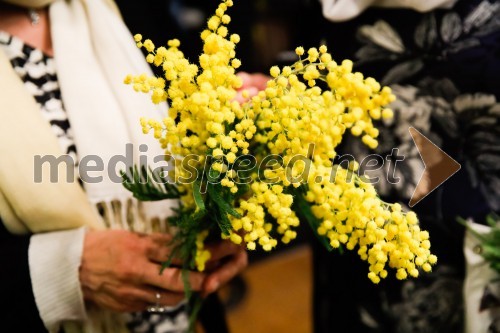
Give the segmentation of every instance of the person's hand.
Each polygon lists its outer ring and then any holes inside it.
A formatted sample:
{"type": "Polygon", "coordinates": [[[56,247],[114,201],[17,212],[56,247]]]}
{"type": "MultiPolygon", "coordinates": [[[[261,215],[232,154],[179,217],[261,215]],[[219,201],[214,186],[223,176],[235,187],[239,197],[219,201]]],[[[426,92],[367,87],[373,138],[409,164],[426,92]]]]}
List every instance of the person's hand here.
{"type": "Polygon", "coordinates": [[[208,275],[204,283],[202,294],[207,295],[216,291],[222,286],[228,282],[242,271],[247,266],[248,262],[247,252],[243,246],[236,245],[228,240],[226,240],[207,246],[207,248],[211,254],[211,258],[207,264],[207,273],[208,275]]]}
{"type": "MultiPolygon", "coordinates": [[[[86,234],[80,270],[80,279],[85,299],[113,311],[123,312],[144,311],[149,305],[158,303],[162,305],[176,305],[185,298],[181,269],[175,268],[166,268],[160,276],[160,263],[167,260],[171,249],[167,245],[172,236],[159,234],[149,235],[142,235],[126,231],[116,230],[108,230],[106,231],[91,231],[86,234]],[[156,296],[157,292],[161,295],[159,302],[156,296]]],[[[198,272],[190,272],[189,279],[192,290],[201,292],[206,275],[198,272]]]]}
{"type": "Polygon", "coordinates": [[[244,103],[250,98],[258,94],[258,92],[264,90],[267,86],[267,82],[272,78],[260,73],[256,73],[250,74],[246,72],[238,72],[237,75],[241,78],[243,82],[242,87],[238,89],[235,99],[237,101],[240,103],[244,103]],[[248,93],[248,97],[244,98],[242,93],[246,90],[248,93]]]}

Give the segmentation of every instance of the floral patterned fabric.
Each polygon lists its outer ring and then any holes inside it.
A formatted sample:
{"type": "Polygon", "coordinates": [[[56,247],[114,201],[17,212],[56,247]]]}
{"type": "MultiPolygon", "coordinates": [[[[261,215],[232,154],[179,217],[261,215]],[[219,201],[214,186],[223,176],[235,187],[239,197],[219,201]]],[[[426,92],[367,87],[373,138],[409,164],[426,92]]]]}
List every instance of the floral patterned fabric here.
{"type": "Polygon", "coordinates": [[[363,267],[354,264],[356,254],[330,255],[319,248],[315,248],[315,332],[331,332],[334,326],[337,332],[355,332],[442,333],[463,332],[464,304],[462,292],[464,275],[463,229],[456,221],[457,216],[483,221],[487,214],[500,209],[500,2],[491,0],[465,1],[461,0],[450,10],[442,9],[423,14],[405,10],[371,9],[359,17],[346,23],[326,24],[323,30],[336,59],[353,59],[358,70],[381,81],[392,88],[398,99],[392,106],[395,112],[395,118],[380,124],[380,144],[375,152],[349,139],[344,142],[344,152],[354,154],[359,161],[373,152],[389,158],[394,147],[405,159],[397,164],[394,177],[401,179],[395,185],[385,179],[391,165],[387,163],[379,170],[367,172],[371,177],[380,177],[379,192],[387,199],[408,202],[425,167],[408,130],[412,125],[461,164],[462,169],[413,208],[419,216],[423,227],[430,232],[433,251],[439,256],[439,262],[432,274],[423,274],[418,279],[404,281],[388,280],[376,286],[370,283],[363,267]],[[347,287],[335,289],[339,284],[347,287]]]}

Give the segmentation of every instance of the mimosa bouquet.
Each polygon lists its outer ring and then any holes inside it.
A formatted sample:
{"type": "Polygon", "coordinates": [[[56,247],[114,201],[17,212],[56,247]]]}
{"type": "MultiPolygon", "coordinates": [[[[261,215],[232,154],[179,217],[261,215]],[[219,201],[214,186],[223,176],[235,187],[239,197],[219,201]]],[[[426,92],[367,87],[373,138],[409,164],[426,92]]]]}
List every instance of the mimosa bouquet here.
{"type": "Polygon", "coordinates": [[[179,199],[180,206],[169,222],[177,228],[172,256],[182,259],[186,270],[204,270],[210,254],[203,245],[212,237],[227,239],[253,250],[259,247],[269,252],[281,242],[288,243],[297,237],[297,228],[301,221],[307,222],[319,240],[329,249],[343,248],[357,251],[361,259],[368,262],[368,278],[375,283],[388,276],[388,266],[396,271],[396,278],[418,277],[420,268],[428,273],[438,259],[430,251],[429,233],[421,230],[415,213],[402,211],[401,205],[383,202],[368,179],[357,174],[357,163],[351,162],[347,168],[334,164],[336,149],[345,133],[349,131],[369,147],[376,148],[378,132],[371,120],[392,117],[392,111],[385,106],[395,99],[389,87],[383,87],[375,80],[353,72],[351,61],[335,62],[324,46],[307,50],[299,47],[295,50],[300,59],[291,66],[272,67],[267,87],[252,98],[243,90],[248,100],[242,105],[234,99],[243,82],[235,73],[242,63],[236,56],[236,46],[240,39],[238,35],[229,33],[227,26],[231,20],[226,11],[233,5],[233,0],[222,0],[201,35],[204,45],[198,64],[191,63],[180,50],[178,40],[170,40],[167,47],[156,47],[151,40],[143,40],[141,35],[134,36],[138,46],[147,49],[147,61],[164,70],[164,77],[128,76],[124,81],[138,91],[151,94],[153,103],[169,103],[169,114],[162,121],[141,119],[144,133],[152,132],[166,152],[171,168],[167,178],[144,169],[130,177],[124,175],[126,187],[142,200],[179,199]]]}

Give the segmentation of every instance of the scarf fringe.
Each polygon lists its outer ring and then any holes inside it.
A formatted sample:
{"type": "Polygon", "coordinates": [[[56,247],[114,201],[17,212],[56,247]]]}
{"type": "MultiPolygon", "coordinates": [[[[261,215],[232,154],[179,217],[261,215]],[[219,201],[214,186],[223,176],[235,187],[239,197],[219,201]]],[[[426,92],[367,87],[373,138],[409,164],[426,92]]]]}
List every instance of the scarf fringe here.
{"type": "Polygon", "coordinates": [[[129,197],[128,198],[105,200],[95,204],[97,210],[101,216],[107,229],[118,229],[141,233],[169,233],[171,230],[166,217],[157,217],[147,218],[145,203],[129,197]]]}

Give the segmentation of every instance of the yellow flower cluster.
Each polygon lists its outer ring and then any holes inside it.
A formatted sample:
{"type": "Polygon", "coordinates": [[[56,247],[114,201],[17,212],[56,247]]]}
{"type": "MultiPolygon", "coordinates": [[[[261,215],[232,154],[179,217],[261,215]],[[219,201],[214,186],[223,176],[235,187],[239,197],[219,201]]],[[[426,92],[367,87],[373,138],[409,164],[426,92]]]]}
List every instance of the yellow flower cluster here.
{"type": "MultiPolygon", "coordinates": [[[[339,66],[332,58],[324,45],[318,50],[312,47],[308,52],[308,57],[294,64],[283,68],[273,67],[269,73],[275,78],[268,83],[266,90],[253,99],[253,108],[258,117],[257,125],[258,131],[257,138],[258,142],[267,144],[271,154],[284,154],[285,164],[288,158],[298,154],[307,155],[310,144],[314,144],[314,162],[328,164],[335,155],[335,148],[340,142],[344,133],[348,128],[356,136],[361,136],[363,142],[374,149],[377,145],[378,130],[373,126],[372,119],[388,118],[392,116],[392,111],[383,107],[395,99],[389,87],[382,88],[373,78],[364,78],[362,74],[352,72],[352,61],[344,60],[339,66]],[[317,81],[325,81],[329,89],[323,90],[317,85],[317,81]]],[[[299,47],[295,52],[300,56],[304,51],[299,47]]]]}
{"type": "Polygon", "coordinates": [[[277,228],[277,232],[282,235],[282,242],[287,243],[296,238],[296,232],[291,229],[299,225],[299,220],[292,208],[293,199],[293,195],[283,193],[283,186],[277,184],[271,185],[264,182],[257,182],[252,183],[251,188],[253,195],[248,199],[242,199],[237,210],[243,217],[239,218],[231,217],[231,221],[233,230],[230,234],[230,238],[234,243],[239,244],[244,240],[249,250],[255,250],[257,242],[265,251],[269,251],[277,245],[277,240],[273,239],[269,233],[273,228],[273,224],[266,221],[266,211],[276,222],[277,228]],[[244,235],[242,238],[238,233],[244,231],[244,235]]]}
{"type": "Polygon", "coordinates": [[[204,271],[206,262],[211,258],[211,254],[210,251],[206,250],[204,246],[204,242],[206,238],[207,238],[209,234],[208,230],[206,230],[201,232],[197,235],[196,242],[196,252],[195,259],[196,267],[197,267],[199,271],[204,271]]]}
{"type": "MultiPolygon", "coordinates": [[[[168,41],[168,49],[164,47],[155,48],[154,44],[149,40],[142,42],[142,35],[136,35],[135,39],[139,46],[144,48],[150,53],[146,56],[147,61],[163,69],[165,73],[164,77],[170,83],[166,91],[164,78],[148,77],[144,74],[135,76],[126,76],[125,83],[132,84],[136,91],[150,92],[154,103],[170,100],[169,116],[161,122],[151,119],[141,119],[144,134],[152,130],[155,136],[160,142],[163,148],[169,148],[171,154],[179,157],[172,174],[175,180],[188,176],[181,162],[183,157],[192,154],[200,158],[196,161],[192,161],[194,167],[200,167],[205,161],[207,155],[233,163],[238,153],[247,154],[249,145],[248,141],[257,128],[242,118],[254,116],[244,112],[240,104],[233,100],[236,94],[235,89],[241,87],[243,81],[234,73],[241,63],[235,56],[235,47],[240,39],[237,34],[229,35],[226,25],[230,22],[230,17],[226,14],[227,8],[233,5],[232,0],[226,0],[219,5],[214,16],[208,20],[208,29],[202,32],[201,36],[204,42],[203,54],[199,58],[199,66],[189,62],[178,48],[181,43],[177,40],[168,41]],[[238,121],[234,131],[227,132],[226,127],[238,121]]],[[[222,181],[222,185],[232,189],[234,194],[237,190],[229,172],[222,181]]],[[[216,170],[225,173],[227,169],[220,163],[212,166],[216,170]]],[[[191,190],[189,186],[180,186],[186,193],[185,198],[187,201],[191,190]]]]}
{"type": "MultiPolygon", "coordinates": [[[[193,197],[194,185],[179,182],[180,177],[189,178],[186,162],[200,172],[199,181],[217,180],[221,186],[221,195],[238,212],[228,217],[231,230],[222,236],[237,244],[244,243],[251,251],[259,246],[268,252],[279,243],[272,235],[280,235],[282,242],[287,243],[295,238],[301,212],[295,210],[294,196],[301,195],[310,203],[314,216],[321,222],[317,229],[318,234],[327,238],[333,248],[343,245],[350,250],[357,248],[361,258],[369,263],[369,277],[375,284],[387,276],[386,265],[397,270],[396,277],[418,276],[419,268],[429,272],[438,259],[430,253],[429,233],[420,230],[415,213],[403,213],[400,206],[387,204],[379,199],[372,185],[363,181],[349,170],[331,164],[344,134],[349,131],[370,148],[377,148],[379,131],[374,127],[373,120],[392,117],[392,111],[385,106],[395,99],[389,87],[383,87],[375,80],[353,71],[353,63],[348,59],[339,64],[333,60],[326,46],[305,50],[301,46],[295,50],[300,59],[292,66],[272,67],[266,89],[242,105],[235,101],[236,91],[243,83],[235,73],[242,63],[236,57],[235,48],[240,39],[238,35],[228,33],[227,25],[232,19],[225,13],[233,4],[231,0],[222,0],[201,35],[204,45],[198,65],[190,63],[179,49],[179,40],[168,41],[168,48],[158,46],[136,34],[134,41],[148,52],[146,61],[163,69],[165,77],[159,78],[145,75],[127,76],[124,81],[140,92],[150,93],[153,103],[170,102],[169,115],[162,120],[140,119],[145,134],[151,131],[176,162],[172,176],[182,193],[181,202],[184,210],[193,210],[197,206],[193,197]],[[236,160],[250,153],[259,163],[272,154],[279,163],[260,165],[241,174],[236,160]],[[243,179],[252,180],[245,185],[243,179]],[[239,193],[248,186],[246,193],[239,193]]],[[[202,245],[207,235],[203,231],[197,238],[196,264],[201,271],[209,257],[202,245]]]]}
{"type": "Polygon", "coordinates": [[[309,182],[305,199],[312,204],[312,210],[315,216],[322,221],[317,231],[319,235],[328,237],[331,247],[338,248],[343,244],[349,251],[358,248],[358,253],[362,260],[367,260],[370,266],[368,276],[375,284],[387,276],[386,264],[397,271],[396,277],[404,280],[407,276],[418,277],[420,268],[427,272],[431,271],[431,264],[437,263],[437,257],[430,253],[429,233],[421,230],[415,212],[403,213],[400,204],[387,204],[379,199],[373,186],[365,180],[361,180],[358,176],[351,171],[336,165],[332,167],[318,166],[313,172],[315,182],[309,182]]]}

